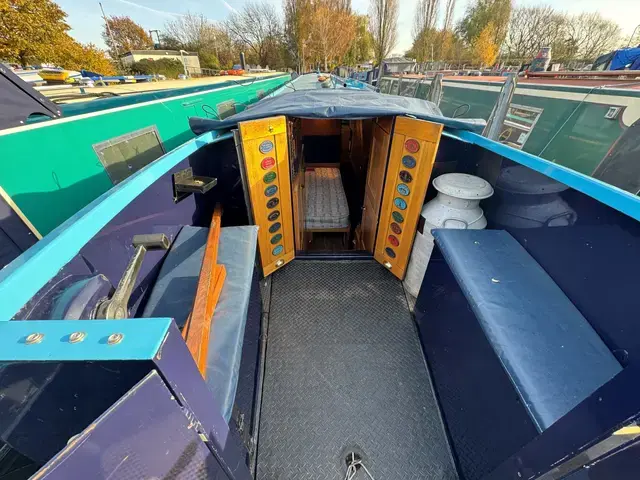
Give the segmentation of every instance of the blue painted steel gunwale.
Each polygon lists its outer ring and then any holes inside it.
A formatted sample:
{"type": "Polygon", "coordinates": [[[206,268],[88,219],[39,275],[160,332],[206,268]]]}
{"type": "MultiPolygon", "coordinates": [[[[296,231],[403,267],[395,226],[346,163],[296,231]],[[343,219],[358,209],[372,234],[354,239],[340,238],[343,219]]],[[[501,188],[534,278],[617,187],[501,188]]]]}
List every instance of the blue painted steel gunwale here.
{"type": "Polygon", "coordinates": [[[36,244],[0,271],[0,321],[9,321],[31,297],[35,295],[55,274],[79,252],[81,248],[116,216],[128,204],[169,170],[187,157],[206,145],[233,138],[231,132],[219,135],[213,132],[209,132],[187,142],[151,163],[102,195],[71,217],[36,244]]]}
{"type": "Polygon", "coordinates": [[[136,318],[119,320],[48,320],[0,322],[0,362],[83,361],[151,360],[161,349],[172,322],[171,318],[136,318]],[[32,333],[41,333],[43,337],[41,343],[27,344],[26,337],[32,333]],[[85,333],[84,339],[76,343],[71,343],[68,336],[75,332],[85,333]],[[124,336],[119,343],[110,345],[106,342],[109,336],[116,333],[124,336]]]}
{"type": "Polygon", "coordinates": [[[635,219],[640,221],[640,198],[628,192],[558,164],[550,162],[534,155],[498,142],[493,141],[478,134],[469,131],[455,130],[448,129],[443,133],[446,136],[479,146],[511,160],[535,170],[583,193],[635,219]]]}

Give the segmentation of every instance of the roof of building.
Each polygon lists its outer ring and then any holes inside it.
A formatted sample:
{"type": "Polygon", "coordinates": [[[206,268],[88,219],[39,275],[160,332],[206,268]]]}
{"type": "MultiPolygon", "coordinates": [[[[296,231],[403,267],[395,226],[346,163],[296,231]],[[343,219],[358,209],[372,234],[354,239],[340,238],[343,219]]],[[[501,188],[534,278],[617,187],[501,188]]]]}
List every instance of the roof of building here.
{"type": "MultiPolygon", "coordinates": [[[[180,51],[176,50],[132,50],[123,54],[122,56],[143,55],[171,55],[180,56],[180,51]]],[[[197,52],[189,52],[183,51],[183,55],[192,56],[198,56],[197,52]]]]}

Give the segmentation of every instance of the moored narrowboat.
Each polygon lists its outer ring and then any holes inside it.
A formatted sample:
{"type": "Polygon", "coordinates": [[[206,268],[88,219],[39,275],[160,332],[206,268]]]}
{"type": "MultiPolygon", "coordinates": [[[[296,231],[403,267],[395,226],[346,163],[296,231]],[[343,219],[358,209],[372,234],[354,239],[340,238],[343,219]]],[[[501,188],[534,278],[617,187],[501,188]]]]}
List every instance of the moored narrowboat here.
{"type": "MultiPolygon", "coordinates": [[[[37,478],[422,479],[634,478],[638,465],[640,399],[636,396],[640,331],[635,320],[640,200],[627,192],[481,135],[485,122],[448,118],[433,103],[357,89],[332,78],[329,89],[314,74],[300,77],[243,112],[221,119],[190,118],[195,137],[122,181],[20,255],[0,273],[0,471],[16,478],[37,478]],[[402,285],[419,236],[429,233],[434,243],[416,299],[402,285]],[[455,217],[432,230],[423,205],[437,201],[464,211],[465,200],[483,222],[455,217]]],[[[25,224],[2,222],[5,235],[24,234],[25,224]]]]}

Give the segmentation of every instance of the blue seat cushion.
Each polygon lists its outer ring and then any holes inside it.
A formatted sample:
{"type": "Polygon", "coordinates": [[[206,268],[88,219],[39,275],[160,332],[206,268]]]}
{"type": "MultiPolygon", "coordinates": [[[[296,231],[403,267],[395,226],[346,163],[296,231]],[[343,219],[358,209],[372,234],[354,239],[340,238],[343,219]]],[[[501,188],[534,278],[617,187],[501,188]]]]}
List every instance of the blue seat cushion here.
{"type": "MultiPolygon", "coordinates": [[[[213,316],[208,351],[206,381],[210,388],[224,418],[229,422],[235,396],[242,353],[244,331],[248,310],[253,271],[255,263],[257,239],[257,226],[222,228],[219,243],[218,262],[226,267],[226,278],[213,316]]],[[[192,309],[208,234],[208,228],[185,226],[175,239],[160,270],[157,280],[151,292],[143,313],[143,317],[173,317],[179,327],[183,327],[192,309]]]]}
{"type": "Polygon", "coordinates": [[[553,280],[511,235],[501,230],[440,230],[433,231],[436,242],[492,347],[522,400],[539,433],[546,429],[623,369],[588,322],[553,280]]]}

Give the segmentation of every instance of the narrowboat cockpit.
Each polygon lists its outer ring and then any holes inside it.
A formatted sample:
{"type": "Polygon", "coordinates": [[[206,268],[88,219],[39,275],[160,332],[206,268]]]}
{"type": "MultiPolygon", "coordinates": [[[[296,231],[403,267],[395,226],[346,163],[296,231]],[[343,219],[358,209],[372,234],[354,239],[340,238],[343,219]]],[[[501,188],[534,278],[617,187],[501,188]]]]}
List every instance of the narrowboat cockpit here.
{"type": "MultiPolygon", "coordinates": [[[[640,200],[631,194],[481,135],[483,122],[444,118],[433,102],[384,95],[313,74],[300,77],[251,108],[221,120],[190,119],[196,137],[121,182],[0,270],[0,478],[200,479],[462,479],[467,480],[636,478],[640,445],[638,378],[640,367],[637,274],[640,264],[640,200]]],[[[0,225],[7,239],[29,228],[13,219],[0,225]]]]}

